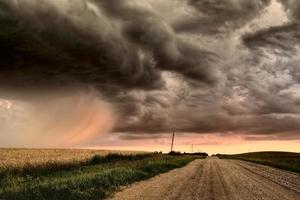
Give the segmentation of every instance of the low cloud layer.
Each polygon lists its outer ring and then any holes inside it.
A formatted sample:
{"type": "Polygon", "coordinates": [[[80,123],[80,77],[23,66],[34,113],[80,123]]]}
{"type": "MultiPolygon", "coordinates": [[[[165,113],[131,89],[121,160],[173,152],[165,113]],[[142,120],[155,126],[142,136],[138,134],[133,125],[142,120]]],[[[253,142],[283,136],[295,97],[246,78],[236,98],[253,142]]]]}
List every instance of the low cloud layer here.
{"type": "MultiPolygon", "coordinates": [[[[94,135],[112,130],[112,134],[124,140],[152,138],[160,138],[162,134],[173,131],[197,134],[239,134],[250,140],[272,138],[279,140],[291,140],[300,139],[300,55],[300,22],[298,1],[264,0],[249,1],[245,0],[183,0],[126,0],[71,0],[2,0],[0,4],[0,99],[1,117],[10,116],[9,123],[15,118],[20,119],[20,110],[9,114],[6,106],[27,108],[29,104],[43,110],[38,102],[53,102],[58,106],[61,98],[87,98],[85,106],[98,112],[93,114],[92,126],[99,127],[88,132],[94,135]],[[55,98],[48,99],[49,94],[54,94],[55,98]],[[98,116],[108,116],[105,120],[98,116]],[[108,122],[108,127],[101,122],[108,122]],[[98,120],[100,125],[96,126],[98,120]]],[[[74,105],[63,118],[77,118],[69,123],[69,127],[86,117],[77,112],[73,112],[78,106],[74,105]]],[[[46,119],[52,113],[47,111],[42,118],[46,119]]],[[[44,123],[54,125],[51,120],[44,123]]]]}

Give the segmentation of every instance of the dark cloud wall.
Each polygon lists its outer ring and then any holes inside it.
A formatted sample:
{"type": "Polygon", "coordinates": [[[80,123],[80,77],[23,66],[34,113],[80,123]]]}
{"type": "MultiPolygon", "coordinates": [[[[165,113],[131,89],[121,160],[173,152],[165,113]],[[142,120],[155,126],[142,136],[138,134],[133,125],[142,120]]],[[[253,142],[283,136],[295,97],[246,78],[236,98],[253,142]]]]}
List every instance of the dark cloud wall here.
{"type": "MultiPolygon", "coordinates": [[[[219,78],[217,86],[207,87],[189,82],[187,87],[178,87],[175,96],[166,91],[163,96],[153,93],[149,93],[143,98],[133,96],[132,103],[135,107],[135,112],[131,120],[127,120],[117,131],[141,133],[147,131],[151,133],[170,132],[172,129],[183,132],[210,133],[236,133],[248,135],[260,135],[255,139],[265,138],[261,135],[271,135],[266,138],[291,139],[299,138],[299,113],[300,109],[299,102],[299,48],[298,25],[293,19],[279,26],[266,25],[266,28],[255,29],[245,27],[253,20],[259,20],[266,11],[265,8],[270,5],[272,1],[254,1],[248,3],[258,3],[256,7],[248,6],[246,2],[240,1],[224,1],[224,4],[217,4],[213,1],[196,3],[191,1],[189,5],[194,7],[199,6],[203,9],[208,8],[223,11],[216,13],[218,21],[225,24],[208,21],[206,23],[215,29],[209,33],[221,47],[220,34],[226,36],[226,32],[218,31],[214,28],[224,26],[236,37],[240,39],[235,51],[224,62],[219,68],[226,79],[219,78]],[[232,20],[236,20],[237,24],[227,22],[228,18],[222,17],[222,13],[230,12],[234,15],[232,8],[233,3],[246,6],[237,6],[241,9],[232,20]],[[163,98],[168,98],[169,105],[157,103],[163,98]],[[238,27],[247,29],[244,33],[239,32],[238,27]],[[257,9],[257,12],[246,12],[253,8],[257,9]],[[153,104],[148,104],[150,99],[153,104]]],[[[199,28],[200,37],[206,37],[208,28],[194,19],[191,29],[181,29],[176,31],[194,34],[199,28]]],[[[188,22],[178,21],[189,26],[190,19],[188,22]]],[[[201,18],[196,14],[197,20],[201,18]]],[[[221,36],[222,40],[227,40],[221,36]]]]}
{"type": "Polygon", "coordinates": [[[209,60],[214,60],[216,56],[214,53],[206,51],[189,43],[183,41],[178,38],[177,37],[173,29],[158,15],[153,10],[147,9],[139,9],[129,5],[128,1],[118,0],[111,1],[94,1],[111,16],[123,21],[123,34],[128,40],[138,45],[143,49],[150,52],[154,57],[157,67],[163,70],[172,71],[182,74],[187,77],[200,81],[211,83],[215,82],[216,77],[209,60]]]}
{"type": "Polygon", "coordinates": [[[128,1],[90,1],[86,0],[64,1],[41,1],[32,0],[28,1],[2,1],[0,5],[1,14],[0,18],[1,28],[0,38],[2,59],[1,60],[1,87],[29,88],[57,87],[76,84],[90,84],[103,90],[113,87],[151,89],[164,87],[161,77],[161,70],[174,71],[196,80],[210,83],[215,81],[212,67],[208,61],[213,58],[214,54],[184,42],[177,38],[172,28],[150,9],[146,9],[128,1]]]}
{"type": "Polygon", "coordinates": [[[72,2],[66,1],[59,2],[53,1],[39,1],[31,0],[29,1],[2,1],[0,6],[1,14],[0,18],[1,28],[0,40],[2,45],[1,50],[2,57],[1,61],[1,85],[11,87],[15,86],[23,88],[46,87],[58,87],[62,85],[81,83],[86,84],[92,84],[97,87],[101,87],[108,84],[115,85],[120,85],[123,87],[133,87],[152,88],[159,87],[163,84],[160,78],[160,73],[154,64],[153,57],[149,55],[140,56],[143,52],[133,44],[126,40],[119,29],[117,23],[100,13],[98,9],[88,1],[77,0],[72,2]]]}
{"type": "Polygon", "coordinates": [[[13,94],[22,94],[33,93],[37,95],[50,92],[84,90],[88,88],[96,89],[104,100],[111,103],[118,116],[114,132],[122,135],[122,139],[139,138],[154,138],[163,133],[175,130],[180,132],[245,134],[248,139],[258,138],[299,139],[300,110],[299,27],[298,1],[262,0],[203,0],[167,0],[163,2],[156,0],[73,0],[40,0],[17,1],[2,0],[0,4],[0,93],[1,97],[7,97],[6,93],[13,94]],[[267,14],[273,9],[286,15],[282,24],[273,25],[272,18],[267,14]],[[173,8],[164,10],[162,6],[173,8]]]}

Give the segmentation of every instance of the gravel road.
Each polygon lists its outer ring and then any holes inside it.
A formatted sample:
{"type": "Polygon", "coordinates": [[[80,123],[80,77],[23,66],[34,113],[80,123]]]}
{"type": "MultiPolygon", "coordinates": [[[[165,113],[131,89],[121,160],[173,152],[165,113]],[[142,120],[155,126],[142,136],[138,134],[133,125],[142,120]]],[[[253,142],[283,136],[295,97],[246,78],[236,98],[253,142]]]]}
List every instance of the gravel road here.
{"type": "Polygon", "coordinates": [[[196,160],[190,163],[186,166],[182,168],[173,170],[167,173],[162,174],[151,179],[133,184],[116,194],[113,200],[300,200],[300,174],[285,171],[265,166],[247,162],[234,160],[223,160],[210,157],[204,160],[196,160]]]}

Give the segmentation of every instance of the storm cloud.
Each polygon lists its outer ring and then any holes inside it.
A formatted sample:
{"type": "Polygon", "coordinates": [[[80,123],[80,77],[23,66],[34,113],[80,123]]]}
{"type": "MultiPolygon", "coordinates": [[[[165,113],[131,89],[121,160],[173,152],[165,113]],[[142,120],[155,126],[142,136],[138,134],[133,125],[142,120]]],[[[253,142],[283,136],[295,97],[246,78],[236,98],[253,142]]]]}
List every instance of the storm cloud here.
{"type": "Polygon", "coordinates": [[[73,1],[53,1],[48,0],[38,1],[34,0],[26,1],[2,1],[0,5],[1,15],[1,32],[0,37],[2,46],[1,51],[1,87],[31,88],[40,87],[56,87],[77,84],[90,84],[104,90],[113,87],[152,89],[162,87],[161,70],[173,71],[202,82],[214,82],[214,74],[210,61],[216,56],[211,52],[206,51],[180,40],[169,25],[150,8],[145,7],[136,1],[114,1],[116,2],[79,0],[73,1]]]}
{"type": "MultiPolygon", "coordinates": [[[[58,102],[65,98],[81,98],[86,94],[94,102],[93,109],[99,104],[101,108],[97,109],[96,117],[100,115],[102,107],[109,114],[112,122],[107,130],[112,130],[112,135],[120,136],[122,140],[153,138],[160,138],[162,134],[173,131],[197,134],[239,134],[250,140],[269,138],[287,140],[300,139],[300,55],[300,22],[298,1],[264,0],[249,1],[245,0],[182,0],[72,0],[1,0],[0,5],[0,97],[5,102],[28,102],[32,105],[39,101],[39,109],[42,113],[41,104],[50,94],[53,101],[58,102]]],[[[21,118],[17,112],[8,114],[13,118],[21,118]]],[[[72,113],[77,104],[63,112],[72,113]]],[[[8,115],[3,107],[1,117],[8,115]]],[[[0,108],[7,104],[0,101],[0,108]]],[[[19,106],[14,103],[10,106],[19,106]]]]}
{"type": "Polygon", "coordinates": [[[242,0],[237,1],[233,0],[203,0],[205,1],[197,0],[188,0],[186,5],[190,7],[191,16],[178,22],[175,26],[178,31],[195,31],[207,34],[214,34],[218,33],[223,32],[233,31],[244,26],[252,20],[258,17],[270,3],[270,0],[256,0],[252,1],[242,0]]]}

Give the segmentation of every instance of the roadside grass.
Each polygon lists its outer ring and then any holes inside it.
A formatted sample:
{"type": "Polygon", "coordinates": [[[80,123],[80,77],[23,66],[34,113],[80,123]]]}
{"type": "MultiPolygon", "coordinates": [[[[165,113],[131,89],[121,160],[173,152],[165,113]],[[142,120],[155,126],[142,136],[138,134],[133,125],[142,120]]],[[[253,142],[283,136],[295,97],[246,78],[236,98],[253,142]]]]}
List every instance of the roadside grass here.
{"type": "Polygon", "coordinates": [[[218,154],[217,156],[222,159],[236,159],[253,162],[256,163],[270,166],[286,170],[300,173],[300,153],[284,152],[254,152],[252,153],[248,153],[232,155],[226,155],[218,154]]]}
{"type": "Polygon", "coordinates": [[[122,156],[111,155],[106,157],[93,157],[91,160],[92,165],[77,167],[76,169],[62,170],[55,171],[55,173],[42,173],[37,175],[28,173],[6,173],[0,180],[0,199],[7,200],[55,200],[59,199],[72,200],[82,200],[80,199],[96,200],[103,199],[110,196],[114,191],[118,190],[120,186],[129,184],[137,181],[146,179],[175,168],[182,167],[196,158],[193,156],[171,156],[167,155],[137,156],[127,156],[126,158],[122,156]]]}
{"type": "Polygon", "coordinates": [[[153,153],[135,154],[129,154],[127,155],[121,154],[112,153],[105,156],[99,155],[94,155],[91,159],[87,164],[98,164],[111,162],[124,161],[131,161],[140,160],[149,157],[155,156],[158,155],[153,153]]]}

